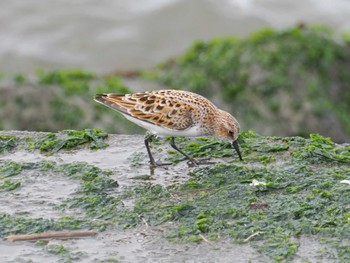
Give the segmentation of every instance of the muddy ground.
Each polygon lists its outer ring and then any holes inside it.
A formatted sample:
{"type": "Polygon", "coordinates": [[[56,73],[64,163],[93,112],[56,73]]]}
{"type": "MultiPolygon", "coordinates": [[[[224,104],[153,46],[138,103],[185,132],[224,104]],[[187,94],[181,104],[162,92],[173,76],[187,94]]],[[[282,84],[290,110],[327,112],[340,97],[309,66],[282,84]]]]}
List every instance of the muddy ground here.
{"type": "MultiPolygon", "coordinates": [[[[269,262],[269,260],[252,248],[248,242],[244,244],[235,244],[228,238],[221,238],[216,241],[208,241],[203,236],[203,242],[179,244],[172,242],[165,238],[164,233],[174,226],[170,223],[166,223],[160,226],[140,225],[135,228],[101,231],[96,236],[84,238],[67,240],[50,240],[47,246],[41,246],[31,241],[11,242],[4,239],[0,240],[0,262],[143,262],[269,262]],[[69,255],[60,253],[53,253],[49,251],[49,245],[62,245],[69,250],[69,255]]],[[[109,145],[106,149],[92,150],[84,148],[67,151],[60,151],[52,155],[46,155],[37,151],[31,152],[24,149],[17,149],[9,153],[4,153],[0,155],[1,160],[11,160],[17,162],[39,162],[43,160],[49,160],[61,164],[83,161],[104,169],[108,169],[112,171],[111,177],[118,182],[119,186],[115,191],[121,191],[126,187],[133,185],[146,183],[167,185],[179,184],[189,179],[188,174],[194,168],[190,167],[184,162],[174,165],[150,170],[142,136],[136,135],[110,135],[106,141],[109,145]],[[132,178],[149,175],[151,180],[144,181],[132,178]],[[139,157],[135,165],[135,156],[139,157]]],[[[13,191],[0,193],[0,210],[9,214],[25,214],[29,217],[56,218],[62,216],[62,211],[53,208],[55,204],[70,196],[80,184],[60,175],[40,176],[30,171],[20,173],[22,183],[21,187],[13,191]]],[[[302,236],[299,241],[300,245],[297,255],[291,262],[329,262],[318,257],[319,251],[327,246],[319,243],[315,238],[302,236]]],[[[36,136],[36,132],[0,132],[0,135],[31,136],[36,136]]],[[[125,201],[125,206],[132,206],[132,200],[125,201]]],[[[162,153],[155,153],[156,159],[162,156],[162,153]]],[[[73,210],[72,214],[79,213],[73,210]]]]}

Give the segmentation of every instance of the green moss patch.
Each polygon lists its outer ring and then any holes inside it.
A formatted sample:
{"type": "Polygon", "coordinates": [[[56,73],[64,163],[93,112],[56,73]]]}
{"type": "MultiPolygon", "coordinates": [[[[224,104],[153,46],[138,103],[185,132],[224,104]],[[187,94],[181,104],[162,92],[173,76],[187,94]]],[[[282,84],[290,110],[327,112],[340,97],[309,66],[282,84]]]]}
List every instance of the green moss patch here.
{"type": "Polygon", "coordinates": [[[51,219],[35,218],[30,218],[27,216],[11,216],[3,212],[0,212],[0,225],[2,226],[0,230],[0,236],[3,237],[13,234],[22,234],[39,233],[47,231],[75,230],[82,229],[97,227],[98,225],[83,219],[79,219],[74,217],[68,216],[63,216],[56,220],[51,219]]]}
{"type": "MultiPolygon", "coordinates": [[[[14,215],[10,215],[4,212],[0,213],[0,236],[4,236],[12,234],[33,233],[49,231],[85,229],[92,229],[103,230],[107,228],[110,223],[108,219],[115,218],[122,206],[121,200],[111,194],[113,189],[118,188],[118,183],[109,177],[110,171],[104,171],[96,167],[83,162],[76,162],[69,164],[57,165],[53,162],[46,162],[29,163],[0,162],[0,177],[6,177],[10,175],[16,175],[16,180],[3,179],[0,183],[0,192],[13,190],[20,186],[21,176],[26,170],[34,170],[39,171],[42,175],[46,173],[55,174],[60,174],[81,182],[79,187],[72,197],[60,202],[62,203],[55,208],[60,209],[64,212],[65,209],[78,208],[82,210],[78,217],[67,216],[63,216],[58,219],[30,218],[29,216],[14,215]],[[97,218],[106,220],[96,221],[97,218]]],[[[119,220],[114,219],[114,223],[119,220]]]]}
{"type": "MultiPolygon", "coordinates": [[[[193,140],[177,139],[178,146],[196,158],[207,157],[224,159],[231,164],[216,164],[189,170],[187,181],[168,186],[158,184],[149,178],[137,178],[133,184],[119,189],[118,183],[110,177],[111,172],[83,162],[76,162],[59,165],[53,162],[19,163],[8,161],[0,161],[0,194],[5,194],[9,191],[20,191],[21,176],[28,170],[35,170],[43,174],[48,173],[66,176],[68,180],[77,180],[80,184],[76,191],[55,207],[64,213],[74,210],[78,217],[64,216],[57,219],[31,218],[28,216],[0,213],[0,233],[2,237],[15,233],[31,233],[52,230],[77,229],[97,229],[101,231],[117,227],[131,228],[139,225],[160,226],[164,231],[164,235],[173,242],[197,242],[227,238],[238,244],[248,243],[259,252],[272,261],[286,261],[295,260],[300,248],[300,238],[311,237],[321,244],[327,244],[327,248],[337,260],[347,262],[350,258],[349,248],[350,214],[349,206],[350,200],[350,165],[347,161],[348,145],[337,145],[329,139],[313,133],[310,138],[294,137],[270,137],[262,136],[251,131],[242,132],[239,140],[244,161],[240,161],[235,157],[230,145],[210,138],[200,138],[193,140]],[[125,203],[133,204],[125,207],[125,203]]],[[[172,152],[168,152],[169,157],[180,162],[182,157],[172,152]]],[[[327,258],[328,253],[320,252],[320,259],[327,258]]],[[[166,170],[176,169],[176,164],[166,170]]]]}
{"type": "Polygon", "coordinates": [[[81,70],[82,69],[61,69],[63,70],[50,71],[38,70],[37,74],[39,78],[38,82],[41,84],[52,85],[58,85],[62,86],[66,94],[66,95],[81,94],[85,93],[89,88],[89,81],[98,78],[94,73],[81,70]]]}
{"type": "Polygon", "coordinates": [[[99,149],[108,146],[103,140],[108,137],[108,134],[104,132],[99,129],[86,129],[82,131],[66,130],[62,131],[60,134],[48,133],[32,140],[28,140],[28,149],[31,150],[38,149],[43,152],[53,153],[58,151],[62,149],[72,149],[80,145],[89,144],[90,149],[99,149]]]}
{"type": "Polygon", "coordinates": [[[346,163],[350,164],[350,144],[344,144],[340,146],[332,142],[330,138],[325,138],[317,134],[310,134],[310,140],[306,142],[304,146],[293,152],[293,156],[297,159],[301,161],[308,161],[313,163],[324,162],[332,162],[336,161],[337,162],[346,163]]]}
{"type": "Polygon", "coordinates": [[[145,77],[153,79],[163,84],[168,88],[189,90],[217,100],[219,96],[231,113],[238,118],[243,127],[250,127],[258,131],[271,132],[275,134],[304,135],[308,134],[312,131],[333,136],[339,141],[343,141],[350,137],[350,120],[346,113],[350,112],[350,91],[348,87],[350,76],[348,70],[350,58],[350,43],[348,39],[340,40],[339,36],[335,36],[331,30],[322,26],[306,27],[297,26],[285,29],[266,29],[260,30],[243,39],[232,37],[218,38],[207,41],[198,41],[186,52],[178,58],[162,64],[158,67],[144,73],[145,77]],[[332,122],[333,134],[327,127],[332,122]]]}
{"type": "Polygon", "coordinates": [[[250,168],[238,165],[218,165],[208,168],[202,168],[192,172],[190,180],[181,186],[165,188],[159,185],[147,186],[140,189],[134,188],[133,192],[137,197],[133,210],[135,222],[137,223],[135,214],[140,215],[151,225],[158,225],[167,222],[175,222],[175,229],[167,233],[168,238],[179,241],[201,241],[203,235],[210,239],[214,240],[222,236],[230,236],[234,242],[250,242],[253,247],[273,260],[280,261],[293,258],[298,251],[299,243],[298,238],[302,235],[314,235],[318,237],[329,238],[336,240],[333,246],[339,253],[344,253],[340,245],[344,242],[349,242],[348,235],[350,228],[348,203],[350,202],[349,185],[340,183],[341,179],[350,178],[350,167],[328,168],[327,169],[313,168],[291,162],[281,166],[260,167],[250,168]],[[254,179],[264,183],[256,186],[250,185],[254,179]]]}
{"type": "Polygon", "coordinates": [[[19,187],[22,184],[19,181],[6,179],[7,180],[0,181],[0,192],[3,191],[11,191],[19,187]]]}
{"type": "Polygon", "coordinates": [[[17,146],[18,138],[15,136],[0,135],[0,153],[7,152],[11,150],[15,147],[17,146]]]}
{"type": "MultiPolygon", "coordinates": [[[[176,144],[188,154],[193,157],[197,157],[199,158],[203,157],[207,158],[209,157],[213,158],[232,157],[233,155],[233,151],[230,143],[220,141],[216,138],[204,137],[197,138],[192,140],[184,137],[176,138],[176,144]]],[[[168,159],[173,162],[177,162],[185,160],[184,156],[171,148],[168,152],[168,159]]]]}
{"type": "Polygon", "coordinates": [[[93,101],[93,96],[98,93],[130,93],[130,91],[123,83],[121,78],[116,76],[99,76],[92,72],[81,69],[70,68],[50,71],[46,70],[38,70],[37,76],[27,76],[21,73],[17,73],[14,78],[0,83],[1,88],[0,91],[0,128],[11,130],[55,131],[69,129],[81,130],[98,124],[98,127],[103,127],[111,133],[125,133],[129,131],[141,131],[141,129],[127,121],[123,116],[98,104],[93,101]],[[27,113],[23,115],[23,110],[27,113]],[[11,111],[10,115],[6,114],[11,111]]]}
{"type": "Polygon", "coordinates": [[[22,165],[12,161],[0,161],[0,178],[3,178],[13,176],[18,174],[21,173],[22,169],[22,165]]]}
{"type": "MultiPolygon", "coordinates": [[[[167,233],[168,237],[179,242],[200,241],[205,237],[214,240],[224,236],[230,236],[234,242],[241,243],[248,242],[260,252],[275,261],[292,260],[299,250],[299,236],[315,236],[321,241],[332,240],[331,248],[335,250],[339,258],[349,258],[350,254],[346,252],[350,241],[348,235],[350,228],[349,204],[350,200],[350,186],[342,181],[350,179],[350,167],[347,163],[347,145],[338,146],[328,138],[313,133],[308,140],[300,137],[265,137],[249,131],[242,133],[240,140],[244,160],[243,164],[237,160],[231,165],[218,164],[213,166],[197,169],[190,174],[190,179],[182,185],[166,187],[155,185],[132,188],[132,195],[137,197],[133,211],[134,225],[138,222],[136,215],[141,215],[150,225],[160,225],[166,222],[174,222],[174,229],[167,233]],[[329,154],[315,154],[320,150],[329,154]]],[[[218,142],[214,139],[199,139],[190,142],[185,138],[178,144],[195,157],[215,157],[219,154],[232,157],[233,152],[227,144],[218,142]],[[204,156],[200,153],[200,149],[207,152],[204,156]]],[[[183,158],[170,150],[170,158],[183,158]]]]}
{"type": "MultiPolygon", "coordinates": [[[[285,158],[282,156],[291,149],[305,143],[305,139],[301,137],[276,137],[262,136],[252,131],[243,131],[238,138],[244,161],[256,161],[264,163],[272,162],[276,160],[276,156],[280,156],[280,158],[285,158]]],[[[176,139],[176,142],[179,147],[192,157],[197,158],[224,158],[229,161],[239,161],[238,157],[230,142],[226,142],[212,137],[203,137],[192,139],[180,137],[176,139]]],[[[185,160],[184,156],[171,148],[168,152],[168,159],[176,163],[185,160]]]]}

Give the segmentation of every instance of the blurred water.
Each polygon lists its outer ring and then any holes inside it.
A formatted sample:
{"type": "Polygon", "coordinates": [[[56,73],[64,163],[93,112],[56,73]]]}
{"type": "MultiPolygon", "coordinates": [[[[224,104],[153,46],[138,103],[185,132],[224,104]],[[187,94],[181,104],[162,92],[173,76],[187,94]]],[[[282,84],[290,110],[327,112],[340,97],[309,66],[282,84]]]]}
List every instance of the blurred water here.
{"type": "Polygon", "coordinates": [[[340,32],[350,31],[350,0],[307,0],[303,1],[285,0],[123,0],[0,0],[0,72],[33,72],[38,68],[82,67],[106,74],[114,69],[123,69],[153,66],[158,63],[181,53],[197,39],[208,39],[212,37],[231,35],[244,36],[260,28],[268,26],[281,28],[301,22],[310,23],[323,23],[340,32]]]}

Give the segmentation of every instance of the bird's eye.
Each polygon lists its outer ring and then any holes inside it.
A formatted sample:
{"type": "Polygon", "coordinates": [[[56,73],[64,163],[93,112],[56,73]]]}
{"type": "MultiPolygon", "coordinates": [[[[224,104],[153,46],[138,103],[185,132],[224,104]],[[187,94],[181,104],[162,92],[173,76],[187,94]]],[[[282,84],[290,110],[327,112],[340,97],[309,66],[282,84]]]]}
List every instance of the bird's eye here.
{"type": "Polygon", "coordinates": [[[234,134],[233,131],[229,131],[228,133],[230,137],[233,137],[234,134]]]}

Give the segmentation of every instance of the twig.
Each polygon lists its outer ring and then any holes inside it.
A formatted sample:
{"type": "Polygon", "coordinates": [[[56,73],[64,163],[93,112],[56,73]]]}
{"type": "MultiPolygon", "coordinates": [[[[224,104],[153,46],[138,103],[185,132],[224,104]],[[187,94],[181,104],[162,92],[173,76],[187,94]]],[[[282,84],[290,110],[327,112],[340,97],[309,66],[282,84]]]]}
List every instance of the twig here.
{"type": "Polygon", "coordinates": [[[247,242],[252,238],[258,235],[264,233],[262,231],[258,231],[254,233],[245,239],[244,238],[243,242],[247,242]]]}
{"type": "Polygon", "coordinates": [[[14,235],[7,236],[5,240],[12,241],[22,241],[35,240],[48,239],[55,238],[59,239],[74,238],[78,238],[88,236],[92,236],[97,234],[97,232],[92,230],[82,230],[84,231],[66,232],[46,232],[34,234],[14,235]]]}
{"type": "Polygon", "coordinates": [[[270,205],[266,203],[261,203],[253,202],[249,204],[251,205],[250,206],[257,208],[262,208],[267,207],[270,205]]]}
{"type": "Polygon", "coordinates": [[[206,242],[210,244],[212,243],[201,234],[198,235],[206,242]]]}

